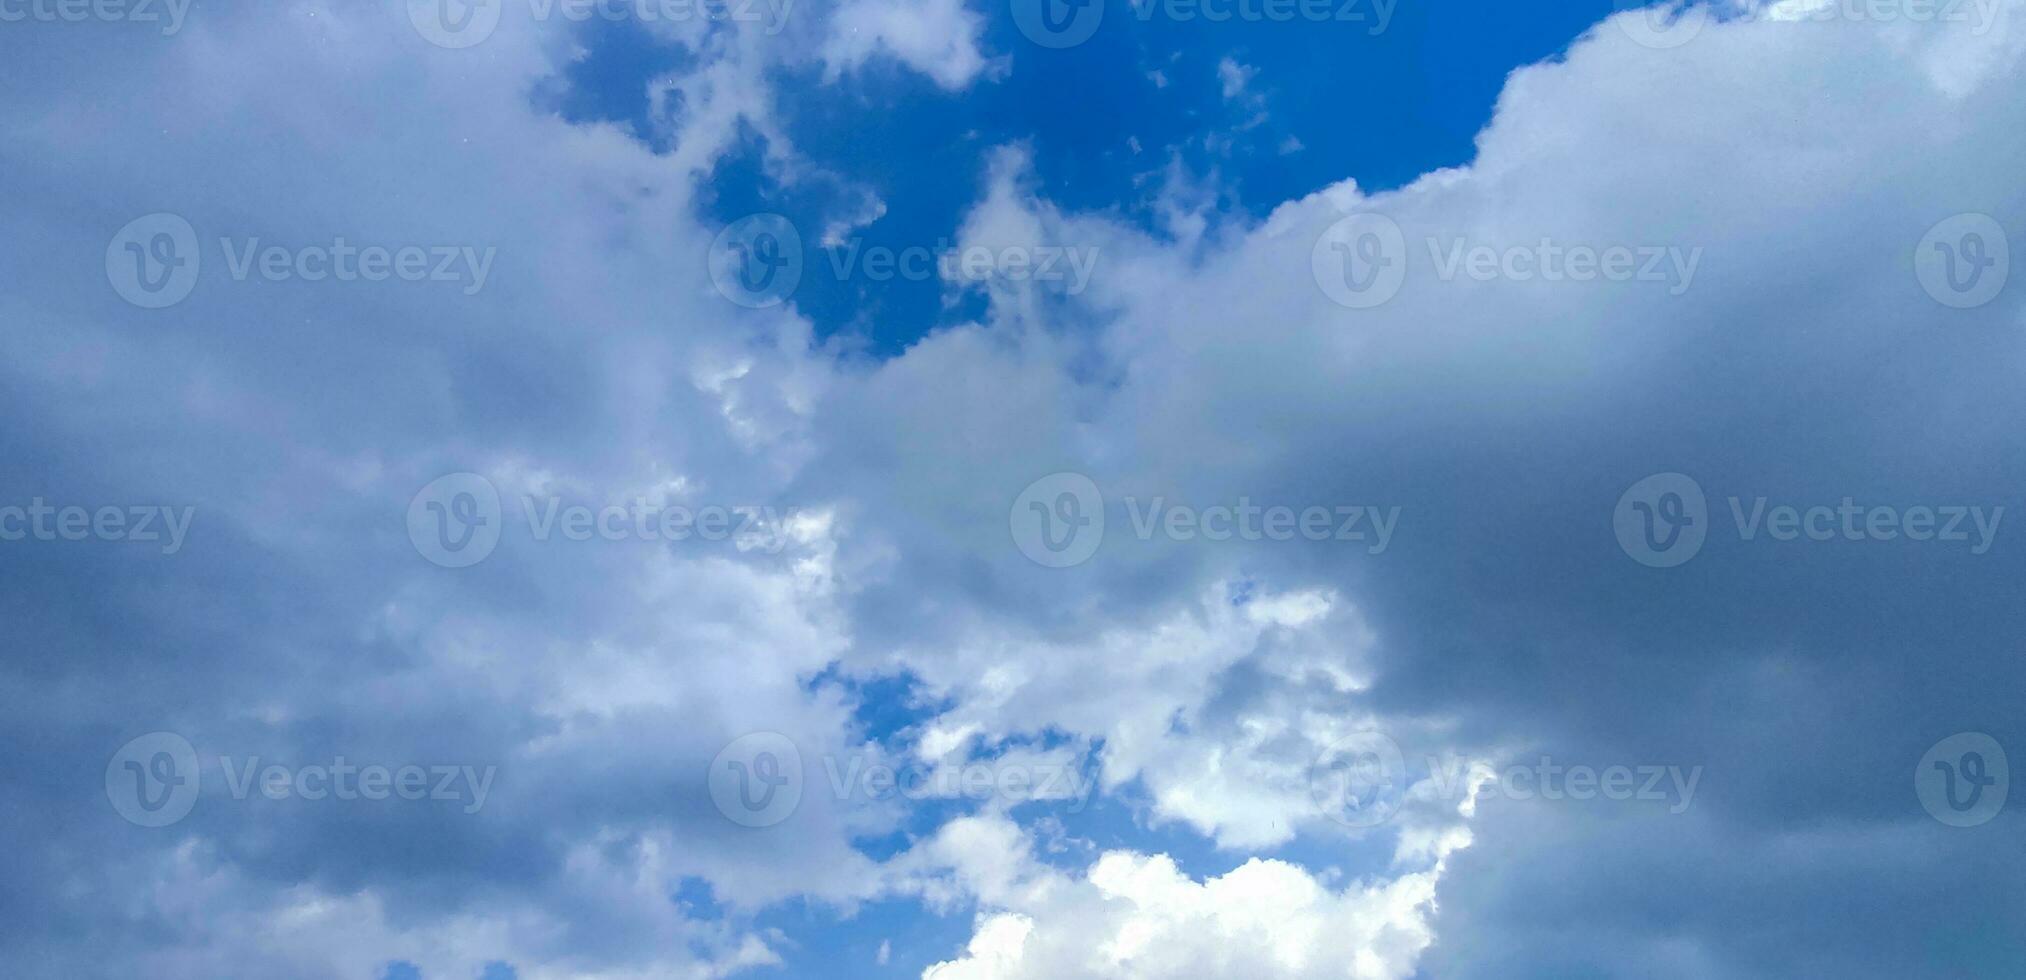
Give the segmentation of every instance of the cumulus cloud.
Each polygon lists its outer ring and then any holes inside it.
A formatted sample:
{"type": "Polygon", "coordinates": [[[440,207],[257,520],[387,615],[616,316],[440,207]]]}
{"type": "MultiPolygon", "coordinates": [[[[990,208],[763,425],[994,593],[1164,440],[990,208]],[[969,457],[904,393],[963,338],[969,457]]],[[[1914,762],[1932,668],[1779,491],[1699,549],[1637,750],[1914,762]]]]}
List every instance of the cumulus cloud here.
{"type": "Polygon", "coordinates": [[[960,0],[852,0],[840,6],[832,17],[829,36],[820,50],[832,74],[855,69],[877,54],[889,56],[924,74],[946,89],[961,89],[1004,64],[983,54],[979,46],[985,19],[960,0]]]}
{"type": "MultiPolygon", "coordinates": [[[[1252,859],[1218,876],[1194,881],[1165,856],[1110,850],[1078,874],[1032,869],[1014,887],[1000,868],[980,877],[977,886],[988,904],[962,957],[927,967],[923,980],[1016,980],[1020,978],[1347,977],[1394,978],[1412,975],[1418,957],[1434,938],[1431,921],[1441,865],[1388,880],[1350,882],[1337,889],[1298,867],[1281,861],[1252,859]]],[[[945,829],[952,837],[968,833],[960,822],[945,829]]],[[[976,855],[976,842],[968,842],[962,853],[976,855]]]]}

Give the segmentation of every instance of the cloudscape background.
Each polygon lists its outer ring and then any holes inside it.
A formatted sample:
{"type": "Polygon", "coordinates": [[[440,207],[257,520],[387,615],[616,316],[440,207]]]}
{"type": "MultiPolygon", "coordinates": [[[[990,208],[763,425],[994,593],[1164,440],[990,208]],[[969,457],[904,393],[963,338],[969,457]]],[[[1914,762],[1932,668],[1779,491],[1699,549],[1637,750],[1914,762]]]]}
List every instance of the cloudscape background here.
{"type": "Polygon", "coordinates": [[[681,16],[494,0],[480,26],[445,32],[446,0],[222,2],[106,7],[0,1],[1,366],[0,656],[0,974],[23,977],[647,978],[2006,977],[2026,974],[2026,840],[2003,749],[2025,761],[2026,292],[2004,280],[2026,236],[2026,4],[1801,0],[1670,10],[1432,0],[1332,3],[1327,16],[1203,18],[1174,3],[1103,3],[1081,42],[1033,26],[1073,8],[958,0],[802,0],[681,16]],[[305,248],[422,249],[429,273],[304,277],[305,248]],[[31,506],[189,515],[174,546],[102,524],[34,528],[31,506]],[[427,771],[429,790],[338,796],[301,780],[346,765],[427,771]],[[799,280],[785,296],[738,278],[783,242],[747,235],[755,213],[799,239],[799,280]],[[1542,244],[1633,256],[1618,276],[1544,275],[1542,244]],[[1250,507],[1254,534],[1163,522],[1149,509],[1250,507]],[[483,554],[447,550],[449,523],[490,492],[483,554]],[[1775,537],[1769,509],[1844,506],[1861,515],[1775,537]],[[1321,507],[1328,531],[1268,533],[1264,509],[1321,507]],[[651,530],[673,508],[730,522],[674,541],[651,530]],[[1614,794],[1556,781],[1549,771],[1638,772],[1614,794]],[[866,258],[881,249],[960,257],[893,275],[866,258]],[[571,506],[595,512],[581,535],[545,518],[571,506]],[[1694,542],[1649,546],[1657,515],[1694,542]]]}

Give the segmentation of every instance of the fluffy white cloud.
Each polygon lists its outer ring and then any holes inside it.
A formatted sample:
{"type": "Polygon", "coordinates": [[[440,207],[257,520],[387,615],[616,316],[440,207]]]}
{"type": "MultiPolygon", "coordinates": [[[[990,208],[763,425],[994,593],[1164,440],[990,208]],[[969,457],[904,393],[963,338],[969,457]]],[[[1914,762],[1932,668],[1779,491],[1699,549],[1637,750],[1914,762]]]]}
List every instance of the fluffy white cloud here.
{"type": "MultiPolygon", "coordinates": [[[[923,980],[1017,980],[1021,978],[1397,978],[1411,975],[1418,957],[1433,940],[1435,890],[1444,868],[1439,858],[1427,869],[1385,880],[1351,881],[1336,887],[1288,862],[1253,859],[1221,875],[1194,881],[1165,856],[1110,850],[1081,873],[1069,874],[1032,866],[1011,874],[1000,860],[981,867],[980,855],[1008,845],[1010,832],[956,822],[945,829],[938,849],[962,848],[958,871],[987,903],[963,957],[927,967],[923,980]]],[[[1024,862],[1026,854],[1016,843],[1013,854],[1024,862]]]]}
{"type": "Polygon", "coordinates": [[[1004,59],[989,59],[979,48],[985,18],[967,7],[964,0],[849,0],[839,5],[830,22],[830,33],[821,50],[831,75],[855,69],[874,56],[884,54],[932,78],[945,89],[962,89],[984,74],[1004,69],[1004,59]]]}

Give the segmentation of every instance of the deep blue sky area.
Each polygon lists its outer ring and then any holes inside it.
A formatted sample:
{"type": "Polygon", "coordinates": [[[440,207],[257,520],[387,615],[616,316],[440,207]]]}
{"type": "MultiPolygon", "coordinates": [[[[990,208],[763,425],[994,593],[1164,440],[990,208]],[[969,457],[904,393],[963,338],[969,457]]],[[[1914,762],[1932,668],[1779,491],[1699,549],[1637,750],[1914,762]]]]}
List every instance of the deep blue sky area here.
{"type": "MultiPolygon", "coordinates": [[[[869,191],[886,206],[882,217],[858,230],[862,247],[938,247],[950,240],[978,196],[991,150],[1017,142],[1031,149],[1039,192],[1065,209],[1119,212],[1153,229],[1153,203],[1169,161],[1179,159],[1190,178],[1219,196],[1214,220],[1245,220],[1350,176],[1370,190],[1397,187],[1434,168],[1466,163],[1509,71],[1554,55],[1611,8],[1604,2],[1520,6],[1469,0],[1398,3],[1382,32],[1370,0],[1353,0],[1363,21],[1291,22],[1178,20],[1158,13],[1142,18],[1123,0],[1113,0],[1092,39],[1067,50],[1041,47],[1020,34],[1005,3],[988,5],[984,47],[990,56],[1011,58],[1011,69],[954,93],[888,60],[874,59],[832,84],[814,69],[779,79],[778,114],[795,151],[836,177],[783,186],[765,174],[757,134],[714,172],[704,196],[711,219],[726,223],[758,210],[785,214],[803,231],[811,265],[793,299],[824,336],[841,335],[879,355],[891,355],[936,327],[976,316],[981,304],[945,296],[940,282],[837,277],[816,241],[828,224],[857,212],[869,191]],[[1217,66],[1226,57],[1253,70],[1244,93],[1227,100],[1217,66]]],[[[647,118],[647,87],[658,75],[685,62],[681,49],[660,45],[635,25],[593,22],[583,29],[588,56],[538,96],[572,120],[618,120],[658,149],[664,131],[647,118]]]]}

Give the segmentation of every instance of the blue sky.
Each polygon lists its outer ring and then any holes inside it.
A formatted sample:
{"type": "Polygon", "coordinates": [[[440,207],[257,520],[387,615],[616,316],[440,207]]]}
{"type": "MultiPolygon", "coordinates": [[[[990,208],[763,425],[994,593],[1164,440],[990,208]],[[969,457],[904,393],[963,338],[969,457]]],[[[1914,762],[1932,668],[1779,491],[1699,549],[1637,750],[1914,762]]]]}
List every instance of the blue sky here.
{"type": "Polygon", "coordinates": [[[1998,977],[2026,974],[2026,851],[2010,777],[2026,739],[2020,434],[2026,315],[2011,248],[2026,241],[2020,1],[1678,5],[1253,0],[1218,22],[1200,6],[908,0],[736,5],[163,0],[147,6],[0,5],[0,343],[0,734],[16,762],[1,772],[0,970],[7,977],[612,978],[919,977],[925,980],[1998,977]],[[1078,44],[1032,27],[1103,17],[1078,44]]]}
{"type": "MultiPolygon", "coordinates": [[[[1466,164],[1508,71],[1555,55],[1610,7],[1596,3],[1533,7],[1448,1],[1394,8],[1379,31],[1379,11],[1368,4],[1332,5],[1361,19],[1310,23],[1183,21],[1164,16],[1141,18],[1121,3],[1084,44],[1065,49],[1042,47],[1020,35],[1008,8],[985,9],[984,43],[1008,60],[1006,76],[957,94],[893,65],[876,64],[827,84],[819,71],[784,72],[777,89],[784,131],[810,159],[887,204],[884,215],[864,230],[864,245],[895,247],[954,239],[960,219],[981,195],[988,157],[995,147],[1021,142],[1033,153],[1033,178],[1042,192],[1065,207],[1109,212],[1148,227],[1157,189],[1147,183],[1173,160],[1213,178],[1217,220],[1255,221],[1262,211],[1350,177],[1369,189],[1392,189],[1434,169],[1466,164]],[[1237,100],[1225,98],[1217,67],[1228,58],[1248,70],[1247,92],[1237,100]]],[[[825,276],[797,291],[797,304],[825,331],[845,331],[881,353],[895,353],[930,329],[977,314],[962,304],[946,311],[933,281],[843,282],[825,276]]],[[[589,32],[589,55],[569,73],[571,117],[622,120],[645,133],[643,81],[681,56],[643,42],[639,27],[597,25],[589,32]]],[[[837,187],[784,188],[757,167],[758,147],[748,146],[711,175],[712,217],[728,222],[755,211],[774,211],[819,226],[854,202],[838,200],[837,187]]]]}

